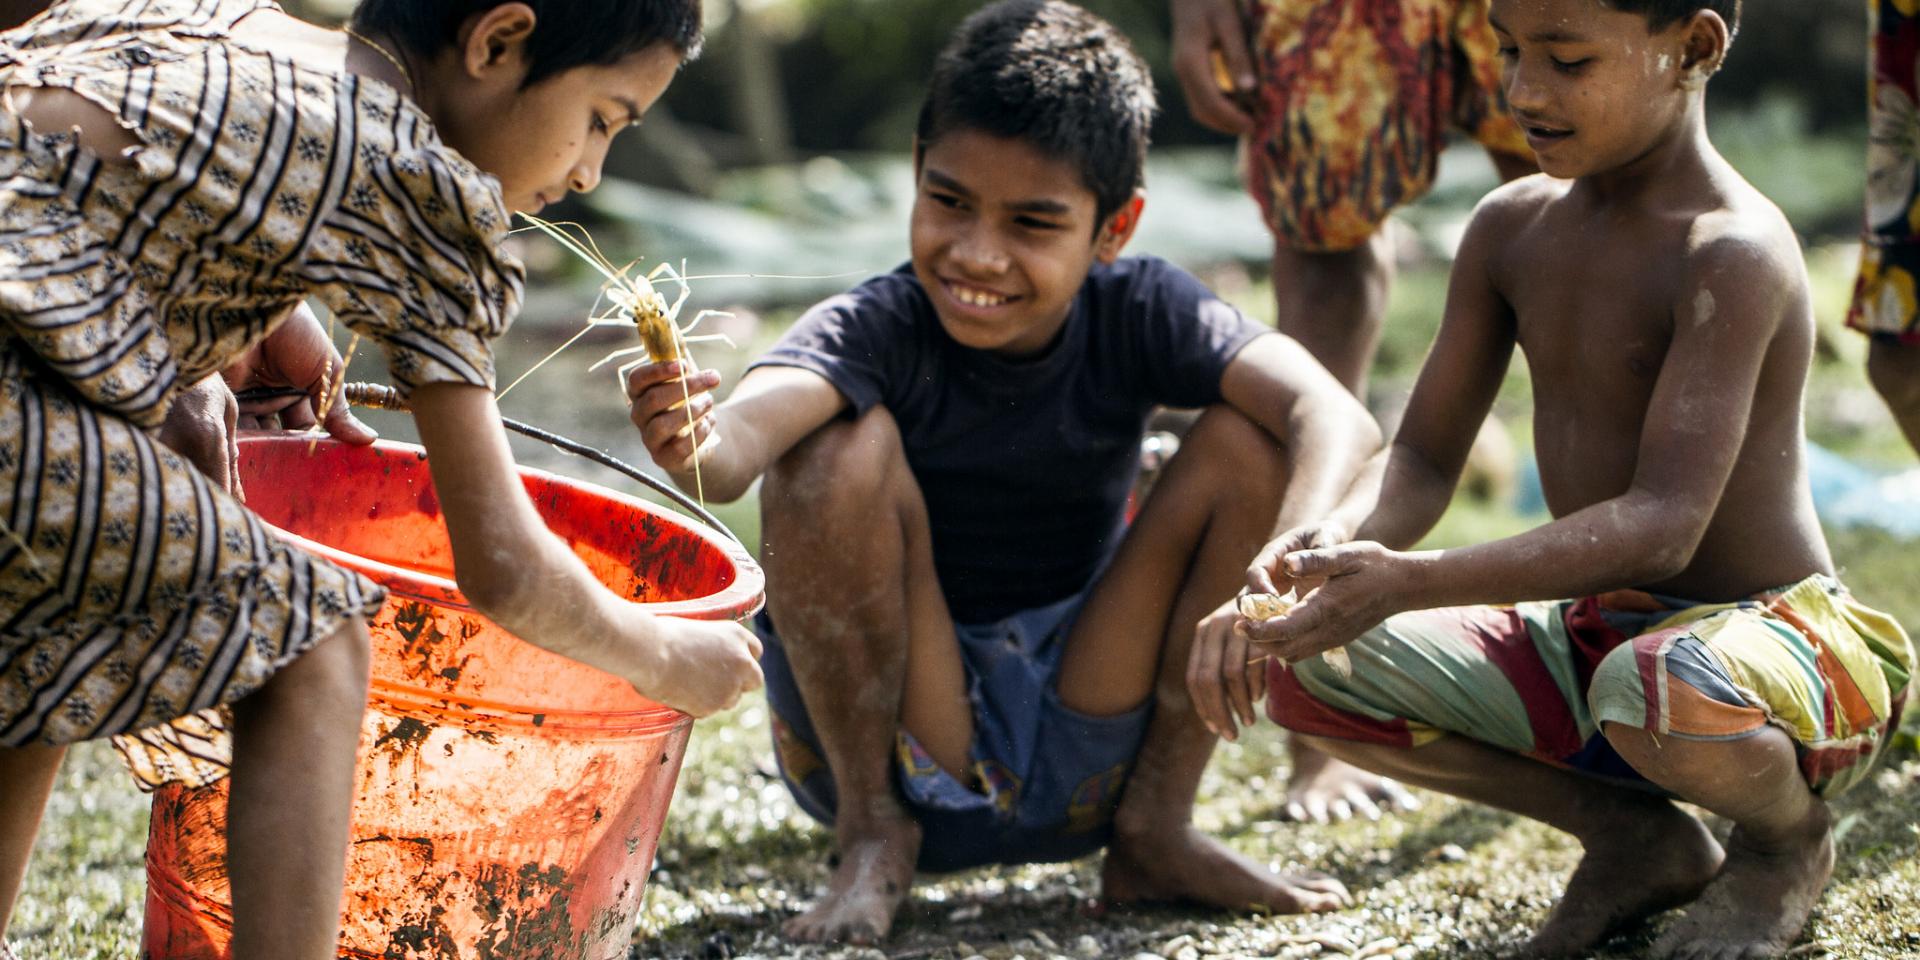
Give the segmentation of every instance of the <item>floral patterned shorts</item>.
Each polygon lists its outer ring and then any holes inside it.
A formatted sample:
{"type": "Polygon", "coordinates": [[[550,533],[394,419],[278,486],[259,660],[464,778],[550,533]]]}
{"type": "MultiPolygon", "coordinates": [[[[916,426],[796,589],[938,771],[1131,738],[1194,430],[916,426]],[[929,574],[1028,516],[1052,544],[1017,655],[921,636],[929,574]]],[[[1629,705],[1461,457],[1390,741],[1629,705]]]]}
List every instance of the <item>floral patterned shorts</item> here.
{"type": "Polygon", "coordinates": [[[1367,242],[1394,208],[1417,200],[1430,188],[1448,129],[1460,129],[1492,151],[1531,158],[1523,133],[1508,115],[1501,90],[1497,42],[1487,20],[1488,0],[1253,0],[1250,28],[1261,77],[1246,154],[1247,182],[1278,241],[1302,251],[1346,251],[1367,242]]]}
{"type": "Polygon", "coordinates": [[[1869,0],[1871,56],[1866,206],[1861,267],[1847,324],[1871,335],[1920,345],[1920,307],[1916,301],[1916,275],[1920,275],[1920,106],[1920,79],[1915,76],[1920,62],[1920,4],[1914,0],[1869,0]]]}

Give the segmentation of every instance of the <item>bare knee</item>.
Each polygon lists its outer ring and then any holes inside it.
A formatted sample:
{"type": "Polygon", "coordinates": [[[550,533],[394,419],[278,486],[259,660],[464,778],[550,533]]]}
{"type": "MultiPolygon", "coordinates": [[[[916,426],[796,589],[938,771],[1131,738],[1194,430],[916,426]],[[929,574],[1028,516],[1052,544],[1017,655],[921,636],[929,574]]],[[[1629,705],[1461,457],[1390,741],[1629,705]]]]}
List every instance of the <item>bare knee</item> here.
{"type": "Polygon", "coordinates": [[[868,507],[894,477],[895,468],[904,466],[904,451],[896,423],[885,407],[876,407],[854,420],[835,420],[813,432],[780,458],[766,474],[762,492],[763,501],[783,508],[816,511],[842,505],[868,507]]]}
{"type": "Polygon", "coordinates": [[[1876,338],[1870,346],[1866,366],[1869,379],[1876,390],[1895,411],[1920,411],[1920,345],[1876,338]]]}
{"type": "Polygon", "coordinates": [[[1279,439],[1232,407],[1222,405],[1207,408],[1183,440],[1179,457],[1187,458],[1188,466],[1205,470],[1212,486],[1231,504],[1261,505],[1275,510],[1284,492],[1288,471],[1287,457],[1279,439]]]}

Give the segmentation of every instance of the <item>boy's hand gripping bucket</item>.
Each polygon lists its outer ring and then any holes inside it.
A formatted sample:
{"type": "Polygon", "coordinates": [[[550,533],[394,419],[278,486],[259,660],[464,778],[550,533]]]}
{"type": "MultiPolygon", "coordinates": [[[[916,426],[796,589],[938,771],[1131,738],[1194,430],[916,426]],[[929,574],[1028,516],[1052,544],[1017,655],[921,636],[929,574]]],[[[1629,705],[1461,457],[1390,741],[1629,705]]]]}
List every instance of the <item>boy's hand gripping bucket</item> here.
{"type": "MultiPolygon", "coordinates": [[[[471,610],[452,581],[452,556],[422,450],[394,442],[358,447],[285,435],[243,438],[240,466],[250,507],[298,544],[382,583],[390,597],[369,624],[374,649],[371,700],[363,723],[344,905],[341,957],[391,960],[595,960],[624,957],[692,721],[641,696],[625,681],[522,642],[471,610]]],[[[525,487],[548,524],[609,588],[662,614],[703,619],[746,618],[763,600],[764,575],[743,548],[706,528],[641,500],[524,468],[525,487]]],[[[158,960],[218,960],[232,935],[225,855],[226,782],[203,789],[164,788],[155,794],[149,848],[144,954],[158,960]]]]}

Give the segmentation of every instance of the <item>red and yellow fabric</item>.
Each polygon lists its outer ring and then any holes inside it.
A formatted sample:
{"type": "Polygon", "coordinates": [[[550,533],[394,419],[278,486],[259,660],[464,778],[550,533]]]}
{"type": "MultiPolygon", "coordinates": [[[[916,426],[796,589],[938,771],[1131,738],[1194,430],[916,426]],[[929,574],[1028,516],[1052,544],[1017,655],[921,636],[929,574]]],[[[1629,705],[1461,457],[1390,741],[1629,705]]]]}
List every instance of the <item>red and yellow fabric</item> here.
{"type": "Polygon", "coordinates": [[[1246,179],[1278,241],[1303,251],[1346,251],[1367,242],[1394,208],[1418,199],[1430,189],[1448,130],[1460,130],[1494,151],[1530,158],[1523,134],[1507,113],[1501,89],[1496,39],[1487,21],[1488,0],[1256,0],[1250,6],[1250,33],[1260,73],[1253,130],[1247,139],[1246,179]]]}
{"type": "Polygon", "coordinates": [[[1862,260],[1847,325],[1874,336],[1920,344],[1920,306],[1916,305],[1915,276],[1920,273],[1920,105],[1920,0],[1870,0],[1869,136],[1862,260]]]}

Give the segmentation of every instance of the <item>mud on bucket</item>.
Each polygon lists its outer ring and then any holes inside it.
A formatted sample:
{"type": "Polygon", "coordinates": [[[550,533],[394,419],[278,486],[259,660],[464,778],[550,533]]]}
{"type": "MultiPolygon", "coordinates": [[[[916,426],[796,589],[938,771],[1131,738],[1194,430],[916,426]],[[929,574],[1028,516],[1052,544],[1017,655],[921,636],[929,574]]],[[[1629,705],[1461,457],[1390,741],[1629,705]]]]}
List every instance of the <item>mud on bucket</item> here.
{"type": "MultiPolygon", "coordinates": [[[[301,437],[259,436],[241,441],[241,469],[250,507],[296,543],[384,584],[390,597],[371,623],[374,679],[361,737],[339,956],[388,960],[593,960],[624,956],[690,729],[691,718],[645,699],[618,678],[521,642],[473,611],[452,582],[452,556],[422,450],[393,442],[358,448],[301,437]]],[[[742,548],[702,525],[629,496],[523,468],[525,486],[547,523],[608,587],[663,614],[701,619],[744,619],[763,599],[764,575],[742,548]]],[[[171,785],[155,794],[150,834],[144,955],[160,960],[218,960],[232,936],[224,844],[227,786],[224,782],[194,791],[171,785]]]]}

